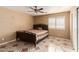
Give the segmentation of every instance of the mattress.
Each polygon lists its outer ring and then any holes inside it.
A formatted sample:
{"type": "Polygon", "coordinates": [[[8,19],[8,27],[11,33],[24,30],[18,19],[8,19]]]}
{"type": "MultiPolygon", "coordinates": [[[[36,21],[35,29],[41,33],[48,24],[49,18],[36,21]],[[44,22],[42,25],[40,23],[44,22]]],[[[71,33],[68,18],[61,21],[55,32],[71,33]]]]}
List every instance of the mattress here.
{"type": "Polygon", "coordinates": [[[39,40],[47,36],[49,34],[47,33],[39,36],[36,36],[36,40],[39,40]]]}
{"type": "Polygon", "coordinates": [[[31,32],[35,34],[36,34],[36,39],[39,40],[47,36],[48,35],[48,31],[46,30],[29,30],[29,32],[31,32]]]}
{"type": "Polygon", "coordinates": [[[30,32],[34,33],[38,36],[48,33],[48,31],[46,30],[27,30],[30,32]]]}

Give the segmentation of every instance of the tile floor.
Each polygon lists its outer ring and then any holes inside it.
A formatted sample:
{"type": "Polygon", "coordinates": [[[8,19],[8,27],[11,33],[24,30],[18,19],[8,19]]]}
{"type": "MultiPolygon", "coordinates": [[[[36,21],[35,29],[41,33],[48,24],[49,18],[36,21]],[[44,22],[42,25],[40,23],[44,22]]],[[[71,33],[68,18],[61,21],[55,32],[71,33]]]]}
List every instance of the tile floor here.
{"type": "Polygon", "coordinates": [[[38,43],[36,47],[32,44],[20,41],[17,42],[17,41],[9,43],[5,45],[1,45],[0,48],[0,52],[75,52],[75,51],[72,47],[71,41],[68,39],[57,38],[51,37],[49,37],[45,39],[39,43],[38,43]]]}

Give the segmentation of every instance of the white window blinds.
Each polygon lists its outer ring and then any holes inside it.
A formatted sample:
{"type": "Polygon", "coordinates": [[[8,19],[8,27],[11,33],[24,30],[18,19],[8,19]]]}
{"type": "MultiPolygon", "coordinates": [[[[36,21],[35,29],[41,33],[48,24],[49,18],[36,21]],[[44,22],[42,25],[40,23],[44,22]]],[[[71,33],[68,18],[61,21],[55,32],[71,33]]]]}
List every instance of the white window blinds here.
{"type": "Polygon", "coordinates": [[[53,17],[54,18],[50,17],[49,20],[49,28],[55,28],[55,18],[53,17]]]}
{"type": "Polygon", "coordinates": [[[49,17],[49,28],[58,29],[65,29],[65,16],[58,16],[54,17],[49,17]]]}

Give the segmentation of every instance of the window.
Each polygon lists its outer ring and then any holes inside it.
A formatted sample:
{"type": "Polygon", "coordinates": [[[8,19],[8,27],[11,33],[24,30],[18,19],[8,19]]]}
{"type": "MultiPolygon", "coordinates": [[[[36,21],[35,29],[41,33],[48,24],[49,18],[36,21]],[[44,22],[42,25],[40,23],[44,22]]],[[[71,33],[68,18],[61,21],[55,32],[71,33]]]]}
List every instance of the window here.
{"type": "Polygon", "coordinates": [[[49,17],[49,28],[60,29],[65,29],[65,16],[59,16],[55,17],[49,17]]]}
{"type": "Polygon", "coordinates": [[[53,17],[52,19],[50,16],[49,21],[49,28],[55,28],[55,18],[53,17]]]}
{"type": "Polygon", "coordinates": [[[59,29],[65,29],[65,17],[63,16],[59,16],[57,17],[56,18],[56,28],[59,29]]]}

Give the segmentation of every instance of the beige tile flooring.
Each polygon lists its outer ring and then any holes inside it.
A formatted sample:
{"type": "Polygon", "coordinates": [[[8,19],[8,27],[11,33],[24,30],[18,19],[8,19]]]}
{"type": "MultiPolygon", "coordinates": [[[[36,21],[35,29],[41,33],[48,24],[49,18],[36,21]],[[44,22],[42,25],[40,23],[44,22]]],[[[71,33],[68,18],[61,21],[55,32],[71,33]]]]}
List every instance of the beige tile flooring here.
{"type": "Polygon", "coordinates": [[[52,37],[50,37],[44,40],[42,41],[44,42],[41,42],[36,46],[41,48],[37,50],[34,48],[35,49],[30,51],[34,51],[37,52],[35,51],[42,52],[40,51],[45,52],[47,52],[45,51],[50,52],[74,52],[74,50],[72,46],[71,41],[68,39],[58,38],[52,37]]]}
{"type": "MultiPolygon", "coordinates": [[[[62,52],[74,52],[71,41],[68,39],[58,38],[52,38],[56,40],[52,40],[55,42],[53,43],[49,43],[49,45],[51,48],[50,50],[50,47],[48,51],[49,51],[62,52]],[[52,48],[53,47],[55,48],[52,48]],[[55,50],[52,50],[53,49],[55,50]]],[[[51,37],[50,40],[52,39],[51,37]]]]}
{"type": "Polygon", "coordinates": [[[72,46],[71,41],[68,39],[59,38],[51,37],[51,36],[47,38],[37,44],[36,47],[32,44],[20,41],[17,42],[17,41],[10,43],[9,43],[5,45],[0,46],[0,52],[74,52],[75,51],[72,46]]]}

